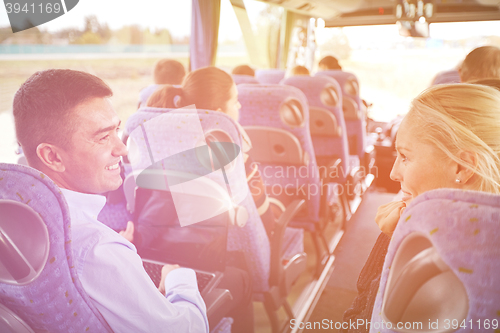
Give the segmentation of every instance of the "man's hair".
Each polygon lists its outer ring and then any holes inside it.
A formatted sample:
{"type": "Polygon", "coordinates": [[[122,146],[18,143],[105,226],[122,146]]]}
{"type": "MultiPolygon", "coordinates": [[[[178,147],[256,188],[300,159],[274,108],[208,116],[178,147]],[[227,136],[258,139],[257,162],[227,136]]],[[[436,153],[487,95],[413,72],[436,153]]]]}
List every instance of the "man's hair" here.
{"type": "Polygon", "coordinates": [[[154,70],[154,82],[157,84],[163,84],[178,85],[182,84],[182,82],[186,74],[183,64],[178,61],[170,59],[160,59],[156,64],[154,70]]]}
{"type": "Polygon", "coordinates": [[[473,50],[467,55],[460,68],[460,77],[462,82],[468,82],[481,79],[492,78],[496,78],[500,79],[500,49],[493,46],[483,46],[473,50]]]}
{"type": "Polygon", "coordinates": [[[325,56],[325,57],[321,59],[318,65],[320,66],[324,66],[326,68],[330,70],[341,70],[342,68],[337,60],[338,59],[332,56],[325,56]]]}
{"type": "Polygon", "coordinates": [[[308,69],[304,66],[298,65],[294,67],[293,67],[291,71],[291,75],[310,75],[310,73],[308,69]]]}
{"type": "Polygon", "coordinates": [[[112,91],[106,83],[96,76],[84,72],[65,69],[51,69],[34,73],[27,81],[23,83],[14,96],[13,109],[17,138],[23,149],[29,164],[37,164],[36,148],[41,143],[49,143],[67,148],[76,124],[71,116],[74,108],[78,105],[92,98],[103,98],[112,96],[112,91]]]}
{"type": "Polygon", "coordinates": [[[255,72],[250,66],[246,65],[238,65],[240,66],[236,66],[232,71],[232,74],[240,75],[244,75],[255,76],[255,72]]]}

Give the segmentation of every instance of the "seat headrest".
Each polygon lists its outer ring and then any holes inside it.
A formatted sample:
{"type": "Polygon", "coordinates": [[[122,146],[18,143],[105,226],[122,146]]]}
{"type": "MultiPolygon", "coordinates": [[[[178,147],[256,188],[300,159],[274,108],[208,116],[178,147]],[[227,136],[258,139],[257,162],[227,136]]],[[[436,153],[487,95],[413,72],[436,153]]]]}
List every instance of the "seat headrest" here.
{"type": "Polygon", "coordinates": [[[279,111],[282,122],[292,128],[304,126],[305,116],[303,106],[300,101],[294,98],[290,98],[283,103],[280,107],[279,111]]]}
{"type": "Polygon", "coordinates": [[[285,70],[279,69],[258,69],[255,73],[255,77],[258,81],[259,83],[264,84],[278,84],[285,76],[285,70]]]}
{"type": "Polygon", "coordinates": [[[236,85],[241,84],[259,84],[259,82],[255,77],[247,75],[236,74],[232,74],[232,76],[233,80],[236,85]]]}
{"type": "Polygon", "coordinates": [[[239,94],[239,100],[242,106],[240,114],[240,122],[245,126],[249,117],[265,117],[264,114],[269,118],[273,118],[279,114],[275,111],[280,111],[280,118],[282,122],[293,128],[302,126],[303,122],[307,122],[309,117],[308,102],[306,96],[300,89],[293,86],[276,84],[262,85],[242,84],[237,86],[239,94]],[[292,112],[292,108],[298,110],[292,112]],[[298,116],[300,112],[303,116],[298,116]],[[283,116],[287,117],[284,120],[283,116]]]}
{"type": "MultiPolygon", "coordinates": [[[[500,196],[482,192],[451,189],[440,189],[426,192],[413,199],[402,215],[395,230],[386,256],[379,289],[372,316],[371,323],[381,323],[383,319],[395,320],[402,317],[410,319],[426,316],[425,325],[440,318],[452,320],[462,318],[475,323],[479,320],[490,319],[497,314],[500,295],[500,232],[498,225],[500,218],[500,196]],[[416,281],[405,287],[409,278],[416,281]],[[428,301],[432,299],[436,301],[432,306],[428,301]],[[413,295],[408,294],[413,291],[413,295]]],[[[482,330],[476,326],[470,330],[478,331],[482,330]]],[[[379,332],[391,332],[382,328],[379,332]]]]}
{"type": "Polygon", "coordinates": [[[325,76],[316,76],[312,77],[308,76],[292,76],[281,81],[281,84],[297,87],[306,95],[310,106],[323,107],[329,107],[333,108],[341,106],[342,102],[342,92],[336,80],[331,77],[325,76]]]}
{"type": "Polygon", "coordinates": [[[28,205],[12,200],[0,199],[0,235],[0,282],[16,285],[22,285],[30,283],[38,277],[46,263],[49,252],[49,238],[47,228],[40,216],[28,205]]]}
{"type": "MultiPolygon", "coordinates": [[[[427,235],[416,232],[407,236],[402,242],[397,252],[390,270],[386,289],[383,300],[382,317],[386,322],[391,322],[395,326],[399,323],[434,323],[439,332],[455,331],[446,329],[446,323],[454,321],[461,323],[466,319],[469,307],[467,292],[463,284],[457,276],[443,260],[427,235]]],[[[407,327],[403,330],[395,329],[401,332],[416,332],[421,330],[407,327]]]]}

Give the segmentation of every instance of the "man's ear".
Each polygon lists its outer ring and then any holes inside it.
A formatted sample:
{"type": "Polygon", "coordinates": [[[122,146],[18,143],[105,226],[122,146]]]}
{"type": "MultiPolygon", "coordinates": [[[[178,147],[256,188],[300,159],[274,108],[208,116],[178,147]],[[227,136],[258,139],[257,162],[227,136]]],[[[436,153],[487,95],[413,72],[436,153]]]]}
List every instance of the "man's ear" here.
{"type": "Polygon", "coordinates": [[[457,171],[457,178],[461,180],[465,184],[474,174],[478,164],[478,160],[477,153],[468,151],[462,151],[459,156],[460,160],[464,162],[463,165],[459,165],[457,171]]]}
{"type": "Polygon", "coordinates": [[[47,167],[54,171],[59,172],[65,172],[65,166],[64,166],[59,148],[51,144],[45,143],[41,143],[37,146],[36,151],[37,155],[41,162],[47,167]]]}

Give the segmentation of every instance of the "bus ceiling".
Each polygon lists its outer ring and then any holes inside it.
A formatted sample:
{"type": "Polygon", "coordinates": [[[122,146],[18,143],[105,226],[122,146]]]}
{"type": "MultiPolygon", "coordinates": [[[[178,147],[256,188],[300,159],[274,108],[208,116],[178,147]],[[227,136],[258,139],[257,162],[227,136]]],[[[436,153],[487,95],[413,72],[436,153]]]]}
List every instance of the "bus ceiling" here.
{"type": "MultiPolygon", "coordinates": [[[[500,20],[500,0],[257,0],[262,2],[278,6],[284,9],[280,28],[275,33],[275,44],[270,40],[267,52],[256,47],[255,40],[243,0],[230,0],[241,27],[251,63],[261,68],[286,68],[289,51],[290,39],[297,22],[301,22],[305,31],[309,30],[307,26],[309,18],[322,18],[325,22],[325,27],[336,27],[391,24],[395,24],[399,21],[409,23],[413,27],[415,21],[420,21],[424,18],[425,23],[479,21],[500,20]]],[[[220,1],[192,0],[192,32],[190,42],[190,66],[191,70],[207,66],[214,66],[216,57],[220,14],[220,1]]]]}
{"type": "Polygon", "coordinates": [[[432,8],[432,15],[426,18],[428,23],[453,22],[477,21],[500,20],[500,0],[258,0],[263,2],[280,6],[287,10],[308,16],[325,19],[325,27],[359,26],[368,25],[395,24],[399,20],[397,17],[397,5],[413,5],[417,10],[420,2],[422,7],[426,6],[430,4],[432,8]]]}

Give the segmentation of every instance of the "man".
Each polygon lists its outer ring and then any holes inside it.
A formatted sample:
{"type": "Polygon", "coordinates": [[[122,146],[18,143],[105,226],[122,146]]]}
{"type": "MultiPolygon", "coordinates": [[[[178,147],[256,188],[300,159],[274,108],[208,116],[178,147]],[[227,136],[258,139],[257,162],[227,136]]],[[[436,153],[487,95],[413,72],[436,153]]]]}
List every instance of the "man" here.
{"type": "Polygon", "coordinates": [[[483,46],[473,50],[467,55],[459,69],[459,73],[461,82],[471,82],[476,80],[493,78],[500,79],[500,48],[493,46],[483,46]]]}
{"type": "Polygon", "coordinates": [[[255,76],[255,72],[254,69],[247,65],[240,65],[233,68],[232,73],[232,74],[237,75],[245,75],[254,77],[255,76]]]}
{"type": "Polygon", "coordinates": [[[318,64],[318,70],[320,71],[333,70],[340,70],[342,69],[336,57],[331,56],[324,56],[326,57],[322,58],[318,64]]]}
{"type": "Polygon", "coordinates": [[[198,290],[194,271],[174,265],[165,265],[162,270],[162,276],[159,291],[154,285],[142,266],[142,262],[133,245],[124,238],[98,221],[97,216],[107,200],[98,194],[117,189],[122,183],[119,165],[120,158],[128,153],[117,134],[120,122],[108,98],[113,92],[101,79],[80,71],[54,69],[35,73],[20,88],[15,95],[13,110],[18,140],[23,148],[29,165],[49,176],[61,189],[70,209],[73,253],[77,270],[83,287],[114,332],[208,332],[208,323],[205,304],[198,290]]]}
{"type": "Polygon", "coordinates": [[[186,74],[183,64],[176,60],[170,59],[161,59],[155,64],[154,73],[154,82],[159,85],[163,84],[178,85],[182,84],[182,82],[186,74]]]}
{"type": "Polygon", "coordinates": [[[182,63],[176,60],[170,59],[160,59],[155,65],[153,73],[154,83],[142,89],[139,94],[139,101],[138,108],[146,106],[147,101],[150,96],[163,85],[181,85],[186,73],[185,69],[182,63]]]}

